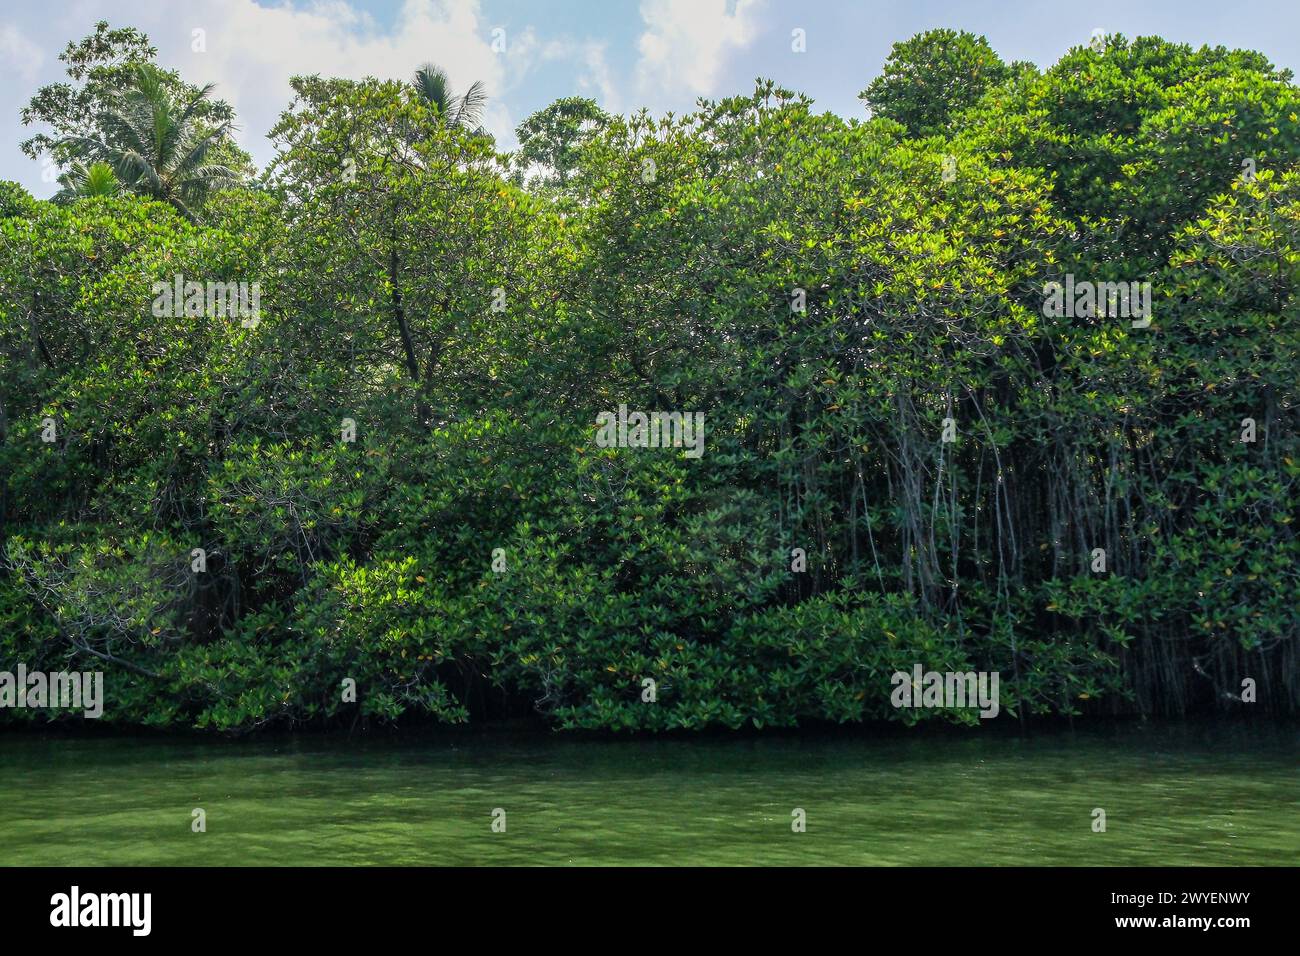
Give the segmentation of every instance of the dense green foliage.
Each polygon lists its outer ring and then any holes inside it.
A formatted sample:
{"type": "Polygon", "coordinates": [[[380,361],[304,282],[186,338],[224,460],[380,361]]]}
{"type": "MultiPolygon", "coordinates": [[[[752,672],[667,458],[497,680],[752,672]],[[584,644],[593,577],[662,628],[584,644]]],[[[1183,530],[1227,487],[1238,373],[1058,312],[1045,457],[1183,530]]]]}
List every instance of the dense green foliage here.
{"type": "Polygon", "coordinates": [[[529,170],[536,170],[530,182],[534,188],[548,185],[564,187],[582,168],[582,148],[609,125],[610,117],[594,100],[582,97],[567,97],[558,100],[528,117],[515,131],[520,145],[513,158],[520,179],[527,179],[529,170]]]}
{"type": "Polygon", "coordinates": [[[960,113],[978,103],[987,90],[1005,82],[1014,70],[1001,60],[984,37],[946,29],[936,29],[895,44],[883,72],[859,96],[875,116],[894,120],[904,125],[911,135],[946,134],[960,113]]]}
{"type": "Polygon", "coordinates": [[[511,174],[519,165],[410,83],[303,78],[272,137],[279,151],[258,189],[227,189],[208,200],[200,223],[147,196],[93,194],[49,204],[8,185],[0,193],[0,662],[106,671],[107,721],[223,728],[423,715],[443,722],[537,713],[559,727],[625,730],[919,719],[937,712],[891,707],[893,670],[998,670],[1007,714],[1178,713],[1223,706],[1291,713],[1300,701],[1300,541],[1297,537],[1300,235],[1300,90],[1256,54],[1110,37],[1103,51],[1079,47],[1046,72],[1002,64],[982,40],[945,31],[902,44],[869,94],[875,118],[845,121],[770,83],[682,118],[610,117],[565,100],[526,125],[525,161],[550,168],[526,189],[511,174]],[[619,407],[705,413],[706,452],[599,446],[596,416],[619,407]],[[1044,284],[1064,278],[1152,283],[1152,321],[1044,315],[1044,284]],[[259,282],[261,317],[155,315],[153,283],[259,282]],[[1258,703],[1240,703],[1245,678],[1257,683],[1258,703]]]}

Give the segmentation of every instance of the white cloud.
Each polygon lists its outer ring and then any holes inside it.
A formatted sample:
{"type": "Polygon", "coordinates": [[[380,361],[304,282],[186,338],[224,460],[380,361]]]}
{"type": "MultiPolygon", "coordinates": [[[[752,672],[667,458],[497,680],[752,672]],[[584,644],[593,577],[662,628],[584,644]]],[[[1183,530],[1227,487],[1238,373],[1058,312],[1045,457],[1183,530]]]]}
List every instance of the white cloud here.
{"type": "MultiPolygon", "coordinates": [[[[289,80],[295,73],[358,78],[368,75],[406,80],[420,64],[431,60],[447,70],[454,90],[462,91],[475,80],[482,80],[490,97],[483,122],[502,148],[512,148],[517,121],[508,105],[520,94],[529,101],[538,72],[556,96],[577,93],[595,98],[605,108],[616,113],[632,102],[681,104],[681,99],[710,91],[728,56],[752,41],[756,31],[754,10],[761,0],[646,0],[641,8],[641,35],[636,68],[625,70],[613,43],[602,37],[551,34],[549,21],[511,26],[504,54],[492,51],[494,21],[484,9],[485,0],[404,0],[392,18],[377,22],[357,0],[194,0],[159,5],[155,0],[72,0],[64,6],[51,5],[48,15],[13,19],[0,27],[0,82],[0,110],[12,116],[38,84],[63,79],[61,66],[52,55],[66,43],[89,34],[98,19],[143,30],[159,50],[159,60],[194,84],[216,83],[215,95],[233,104],[240,127],[236,137],[260,167],[270,161],[274,150],[265,136],[292,99],[289,80]],[[193,30],[204,30],[204,51],[192,50],[193,30]],[[569,71],[551,69],[562,62],[569,71]]],[[[12,150],[0,159],[0,178],[17,178],[39,195],[48,195],[52,188],[40,180],[40,170],[12,150]]]]}
{"type": "Polygon", "coordinates": [[[37,45],[13,25],[4,25],[0,30],[0,70],[19,74],[24,82],[31,82],[36,76],[44,60],[44,55],[37,45]]]}
{"type": "Polygon", "coordinates": [[[606,59],[606,44],[602,42],[589,41],[583,46],[583,70],[577,77],[578,86],[582,92],[593,96],[605,110],[615,113],[620,112],[622,108],[622,101],[619,95],[609,66],[606,59]]]}
{"type": "Polygon", "coordinates": [[[646,28],[638,43],[640,57],[637,66],[637,83],[643,95],[658,90],[704,94],[712,92],[726,54],[749,44],[757,34],[756,12],[760,0],[683,0],[643,0],[640,10],[646,28]]]}
{"type": "Polygon", "coordinates": [[[261,6],[251,0],[197,0],[178,18],[173,10],[165,27],[142,21],[141,25],[160,48],[160,61],[179,70],[191,83],[216,82],[215,94],[233,104],[241,127],[240,141],[261,165],[269,159],[271,148],[263,136],[293,99],[289,79],[296,74],[317,74],[357,79],[367,76],[407,79],[422,62],[431,61],[447,70],[453,90],[460,91],[476,80],[484,82],[490,98],[483,122],[499,140],[511,137],[512,119],[502,100],[494,98],[507,88],[508,57],[492,52],[492,25],[481,18],[479,0],[405,0],[390,31],[380,32],[372,19],[341,0],[317,3],[309,7],[261,6]],[[192,28],[206,30],[206,52],[192,52],[189,40],[192,28]]]}

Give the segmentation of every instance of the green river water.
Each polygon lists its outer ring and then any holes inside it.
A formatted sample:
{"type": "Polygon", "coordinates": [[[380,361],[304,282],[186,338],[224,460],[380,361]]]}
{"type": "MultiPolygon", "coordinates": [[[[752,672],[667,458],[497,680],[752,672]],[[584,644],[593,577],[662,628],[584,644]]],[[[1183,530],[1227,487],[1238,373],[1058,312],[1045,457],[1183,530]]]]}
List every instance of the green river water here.
{"type": "Polygon", "coordinates": [[[0,865],[576,864],[1121,865],[1294,865],[1300,862],[1300,730],[1294,727],[1211,724],[1153,727],[1133,724],[1025,734],[860,732],[833,735],[606,740],[498,733],[271,737],[238,739],[0,734],[0,865]],[[192,809],[206,811],[207,832],[191,832],[192,809]],[[791,832],[793,809],[806,811],[806,833],[791,832]],[[1106,812],[1106,833],[1093,833],[1093,808],[1106,812]],[[495,808],[505,810],[506,832],[491,830],[495,808]]]}

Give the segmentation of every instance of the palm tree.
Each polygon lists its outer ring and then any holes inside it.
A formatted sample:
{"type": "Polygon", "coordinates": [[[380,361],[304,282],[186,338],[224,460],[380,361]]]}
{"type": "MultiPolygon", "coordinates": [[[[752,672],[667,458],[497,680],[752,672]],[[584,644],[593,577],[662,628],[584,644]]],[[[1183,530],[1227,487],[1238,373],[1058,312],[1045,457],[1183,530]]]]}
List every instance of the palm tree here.
{"type": "Polygon", "coordinates": [[[191,93],[179,102],[173,101],[160,71],[145,63],[134,68],[132,86],[117,102],[98,117],[99,137],[67,137],[62,141],[84,160],[109,165],[125,189],[169,203],[189,219],[194,219],[194,209],[215,189],[238,181],[239,173],[223,163],[208,161],[211,150],[227,141],[234,128],[229,119],[214,126],[203,123],[198,116],[213,89],[212,83],[191,93]]]}
{"type": "Polygon", "coordinates": [[[95,162],[88,164],[79,160],[72,162],[67,171],[57,179],[63,188],[52,198],[57,203],[65,203],[81,198],[116,196],[121,190],[121,185],[111,166],[104,162],[95,162]]]}
{"type": "Polygon", "coordinates": [[[477,134],[486,133],[479,124],[488,95],[481,81],[475,81],[461,97],[457,98],[451,93],[449,78],[444,70],[431,63],[426,63],[415,72],[412,85],[423,100],[436,108],[444,124],[450,128],[466,128],[477,134]]]}

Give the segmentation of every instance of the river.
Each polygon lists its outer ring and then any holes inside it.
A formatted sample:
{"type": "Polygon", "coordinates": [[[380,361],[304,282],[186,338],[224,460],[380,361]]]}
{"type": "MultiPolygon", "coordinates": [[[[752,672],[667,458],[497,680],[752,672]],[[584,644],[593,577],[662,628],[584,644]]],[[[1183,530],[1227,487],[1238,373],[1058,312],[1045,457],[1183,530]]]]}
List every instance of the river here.
{"type": "Polygon", "coordinates": [[[196,737],[0,733],[0,865],[568,864],[1129,865],[1294,865],[1300,862],[1300,730],[1292,726],[1198,723],[1172,726],[1126,724],[1028,733],[860,731],[834,734],[611,740],[497,732],[274,736],[237,740],[196,737]],[[194,809],[204,810],[207,832],[193,832],[194,809]],[[1096,809],[1105,811],[1106,832],[1093,832],[1096,809]],[[793,832],[796,809],[804,812],[806,832],[793,832]],[[497,810],[504,811],[504,833],[492,829],[497,810]]]}

